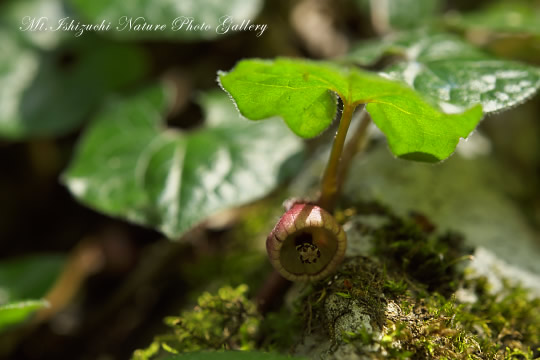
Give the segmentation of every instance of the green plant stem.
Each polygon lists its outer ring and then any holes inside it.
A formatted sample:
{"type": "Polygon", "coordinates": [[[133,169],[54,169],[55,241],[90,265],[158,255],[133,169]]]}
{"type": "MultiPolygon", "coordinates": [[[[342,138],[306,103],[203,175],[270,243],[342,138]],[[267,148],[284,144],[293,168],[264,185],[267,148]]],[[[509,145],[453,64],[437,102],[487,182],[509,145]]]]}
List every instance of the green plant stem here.
{"type": "Polygon", "coordinates": [[[342,154],[348,129],[350,125],[356,104],[349,104],[348,102],[344,102],[343,109],[337,133],[333,145],[327,167],[323,176],[321,187],[321,194],[319,198],[318,203],[321,207],[329,212],[333,211],[339,187],[338,176],[340,165],[340,161],[342,154]]]}
{"type": "Polygon", "coordinates": [[[340,164],[338,178],[338,194],[347,176],[351,161],[357,153],[361,153],[367,145],[367,130],[371,120],[364,107],[359,118],[360,123],[352,136],[345,146],[340,164]]]}

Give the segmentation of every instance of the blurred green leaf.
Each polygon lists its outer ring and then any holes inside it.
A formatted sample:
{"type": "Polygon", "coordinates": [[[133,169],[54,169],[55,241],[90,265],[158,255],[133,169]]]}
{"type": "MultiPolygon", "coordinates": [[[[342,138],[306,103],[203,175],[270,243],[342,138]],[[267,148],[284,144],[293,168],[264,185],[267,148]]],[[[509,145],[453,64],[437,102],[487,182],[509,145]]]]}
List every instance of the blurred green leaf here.
{"type": "Polygon", "coordinates": [[[6,31],[10,31],[12,36],[18,38],[32,45],[45,50],[51,50],[60,44],[63,39],[74,36],[71,33],[62,31],[32,31],[26,30],[32,19],[46,19],[47,25],[56,28],[59,20],[68,16],[64,3],[60,0],[11,0],[0,5],[0,24],[6,31]]]}
{"type": "Polygon", "coordinates": [[[532,97],[540,86],[540,70],[532,66],[511,61],[498,59],[491,57],[453,35],[444,33],[431,33],[423,30],[393,35],[381,41],[370,41],[355,47],[347,58],[359,64],[367,65],[384,55],[399,55],[401,60],[385,69],[384,74],[390,78],[403,81],[444,110],[450,112],[457,112],[474,104],[481,103],[485,113],[500,111],[517,105],[532,97]]]}
{"type": "Polygon", "coordinates": [[[53,51],[43,52],[24,43],[20,38],[12,36],[11,32],[0,30],[0,42],[3,46],[3,50],[0,54],[0,120],[0,137],[15,139],[22,139],[30,137],[62,135],[80,126],[90,112],[112,91],[118,90],[139,80],[147,72],[147,63],[145,55],[139,47],[110,43],[87,34],[84,41],[76,40],[53,51]]]}
{"type": "Polygon", "coordinates": [[[23,301],[15,302],[4,305],[0,305],[0,332],[6,328],[17,324],[23,322],[33,313],[38,310],[48,306],[47,302],[43,300],[29,300],[23,301]]]}
{"type": "Polygon", "coordinates": [[[374,24],[374,25],[398,30],[402,29],[411,29],[419,27],[431,21],[441,8],[441,0],[387,0],[383,1],[379,0],[356,0],[357,5],[363,10],[370,13],[372,20],[380,24],[374,24]]]}
{"type": "MultiPolygon", "coordinates": [[[[263,5],[263,0],[253,0],[249,1],[239,0],[218,1],[212,0],[158,0],[150,2],[140,1],[136,3],[129,0],[120,0],[116,1],[100,0],[89,1],[85,0],[69,0],[81,16],[91,23],[100,23],[104,20],[111,23],[111,30],[104,32],[104,36],[111,36],[121,39],[165,39],[181,41],[190,40],[211,39],[221,35],[216,31],[224,16],[230,16],[233,24],[241,24],[243,20],[250,20],[252,24],[263,5]],[[142,26],[146,24],[157,25],[167,25],[165,31],[153,31],[135,30],[137,25],[142,26]],[[177,31],[173,31],[173,22],[178,19],[177,27],[186,19],[193,18],[190,29],[187,23],[177,31]],[[210,26],[209,30],[196,30],[196,25],[206,24],[210,26]],[[133,25],[131,29],[129,24],[133,25]]],[[[229,30],[228,34],[234,32],[229,30]]]]}
{"type": "Polygon", "coordinates": [[[62,270],[65,260],[64,256],[56,255],[28,255],[23,257],[7,260],[0,262],[0,331],[7,327],[24,321],[34,312],[49,305],[46,301],[42,299],[53,285],[62,270]]]}
{"type": "Polygon", "coordinates": [[[448,33],[439,33],[430,31],[429,29],[424,28],[413,31],[409,31],[391,34],[385,37],[361,42],[354,45],[345,59],[351,60],[360,65],[371,65],[384,56],[395,56],[399,58],[403,61],[414,61],[423,62],[466,59],[475,60],[486,59],[486,55],[476,47],[463,41],[456,36],[448,33]]]}
{"type": "MultiPolygon", "coordinates": [[[[73,194],[83,203],[105,213],[158,229],[171,238],[178,239],[181,235],[206,217],[226,208],[243,204],[264,196],[277,185],[283,175],[282,166],[286,160],[301,150],[301,143],[277,119],[259,124],[237,120],[238,114],[231,103],[227,109],[220,107],[221,116],[227,116],[231,121],[220,121],[196,132],[185,132],[165,127],[163,117],[172,101],[171,93],[162,87],[153,87],[131,98],[118,101],[98,115],[83,137],[75,157],[62,179],[73,194]]],[[[212,98],[207,96],[205,112],[210,115],[215,113],[212,98]]],[[[218,100],[215,106],[221,106],[223,100],[218,100]]]]}
{"type": "Polygon", "coordinates": [[[501,1],[490,3],[484,8],[477,11],[464,13],[453,13],[446,17],[451,25],[467,29],[507,33],[513,33],[528,34],[540,36],[540,2],[536,0],[532,1],[525,1],[516,0],[512,1],[501,1]]]}
{"type": "Polygon", "coordinates": [[[258,120],[273,116],[281,116],[295,133],[303,137],[312,137],[317,135],[329,125],[335,113],[336,103],[333,93],[337,93],[343,101],[352,104],[367,104],[366,108],[375,123],[386,134],[391,150],[396,156],[423,161],[440,161],[450,156],[461,137],[467,137],[476,126],[482,117],[481,106],[476,106],[460,114],[444,114],[428,104],[413,90],[395,81],[388,80],[374,74],[355,69],[339,68],[332,63],[295,60],[282,58],[274,61],[246,60],[239,62],[233,70],[228,73],[220,73],[219,77],[222,85],[233,97],[241,114],[253,120],[258,120]]]}
{"type": "Polygon", "coordinates": [[[164,358],[164,360],[304,360],[307,358],[301,357],[293,357],[279,354],[248,351],[225,351],[221,352],[204,352],[188,353],[171,356],[164,358]]]}
{"type": "Polygon", "coordinates": [[[6,304],[11,302],[29,299],[34,299],[43,297],[51,287],[60,273],[64,264],[65,258],[59,255],[28,255],[23,257],[6,260],[0,262],[0,305],[6,304]]]}

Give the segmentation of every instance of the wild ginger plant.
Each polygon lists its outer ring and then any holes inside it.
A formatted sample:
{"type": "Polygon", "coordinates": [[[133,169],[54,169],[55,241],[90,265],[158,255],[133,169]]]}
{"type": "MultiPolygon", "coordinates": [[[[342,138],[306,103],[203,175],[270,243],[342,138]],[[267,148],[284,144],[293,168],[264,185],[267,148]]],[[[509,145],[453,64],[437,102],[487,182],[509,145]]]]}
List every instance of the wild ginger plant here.
{"type": "Polygon", "coordinates": [[[319,198],[302,207],[295,206],[288,210],[268,237],[267,248],[271,262],[282,275],[291,280],[317,280],[331,273],[341,261],[345,252],[346,240],[343,230],[332,219],[330,214],[334,208],[348,163],[341,159],[351,159],[343,154],[347,133],[355,111],[359,108],[370,115],[363,118],[356,141],[364,137],[369,119],[385,134],[390,149],[395,156],[405,159],[428,162],[438,162],[447,159],[454,151],[459,141],[473,132],[485,114],[501,111],[516,105],[531,97],[540,84],[540,70],[531,66],[491,57],[451,34],[419,30],[358,46],[346,58],[333,61],[316,61],[282,58],[271,60],[242,60],[229,72],[221,72],[218,77],[222,88],[228,92],[242,115],[250,120],[260,120],[279,115],[294,133],[303,138],[315,137],[328,128],[340,104],[339,124],[325,172],[322,177],[319,198]],[[401,59],[378,74],[359,69],[358,64],[370,64],[388,52],[401,55],[401,59]]]}

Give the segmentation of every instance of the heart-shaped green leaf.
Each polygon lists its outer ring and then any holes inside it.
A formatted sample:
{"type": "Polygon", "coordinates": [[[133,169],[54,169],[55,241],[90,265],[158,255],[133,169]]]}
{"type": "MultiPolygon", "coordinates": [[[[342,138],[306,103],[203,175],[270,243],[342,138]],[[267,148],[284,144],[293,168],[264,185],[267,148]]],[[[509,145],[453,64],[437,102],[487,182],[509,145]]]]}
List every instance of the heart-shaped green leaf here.
{"type": "Polygon", "coordinates": [[[323,131],[331,122],[336,110],[335,92],[344,102],[351,104],[367,104],[366,108],[375,123],[386,134],[391,150],[396,156],[425,161],[437,161],[447,158],[454,150],[460,138],[465,137],[476,127],[482,116],[481,106],[476,106],[460,114],[445,114],[428,104],[413,90],[401,84],[361,70],[342,68],[327,62],[317,62],[286,59],[278,59],[274,61],[248,60],[239,62],[233,70],[228,73],[220,73],[219,78],[222,86],[232,97],[236,103],[240,112],[249,119],[257,120],[280,115],[295,133],[303,137],[313,137],[323,131]]]}
{"type": "Polygon", "coordinates": [[[231,120],[213,119],[207,128],[187,133],[167,128],[164,124],[164,114],[172,103],[170,88],[153,87],[131,98],[117,101],[97,116],[80,143],[77,154],[62,178],[72,193],[82,202],[105,213],[158,229],[173,239],[177,239],[186,231],[209,215],[226,208],[243,204],[261,197],[275,187],[283,174],[282,163],[301,150],[301,143],[276,119],[264,124],[257,124],[238,120],[238,115],[231,103],[227,109],[223,107],[223,100],[207,97],[204,102],[206,114],[215,114],[214,105],[220,108],[218,115],[231,120]]]}
{"type": "Polygon", "coordinates": [[[363,65],[369,64],[385,54],[401,56],[401,60],[385,69],[383,73],[390,78],[403,81],[444,110],[455,111],[480,103],[483,107],[484,112],[489,113],[503,110],[517,105],[532,97],[540,86],[540,70],[532,66],[511,61],[498,59],[491,57],[453,35],[444,33],[430,33],[424,30],[394,35],[382,41],[372,41],[356,46],[349,55],[348,59],[363,65]]]}

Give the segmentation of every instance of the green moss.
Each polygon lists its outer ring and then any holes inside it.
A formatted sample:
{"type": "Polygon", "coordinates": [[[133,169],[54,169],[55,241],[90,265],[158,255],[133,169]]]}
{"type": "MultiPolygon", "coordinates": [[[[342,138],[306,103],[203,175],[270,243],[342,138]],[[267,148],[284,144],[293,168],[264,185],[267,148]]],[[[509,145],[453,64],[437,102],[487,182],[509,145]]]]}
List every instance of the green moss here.
{"type": "MultiPolygon", "coordinates": [[[[539,359],[540,352],[540,299],[532,299],[524,289],[506,284],[504,289],[495,294],[490,292],[485,279],[479,278],[468,280],[457,264],[468,257],[469,250],[462,246],[462,238],[458,235],[451,233],[440,236],[433,235],[434,226],[425,218],[417,214],[405,219],[398,218],[382,207],[377,209],[390,220],[379,229],[360,229],[361,233],[375,235],[375,258],[349,258],[335,275],[323,281],[313,284],[305,291],[303,312],[308,332],[322,326],[333,343],[346,343],[353,347],[356,353],[375,359],[539,359]],[[325,300],[333,296],[361,305],[364,312],[370,315],[374,331],[364,326],[338,334],[335,320],[329,319],[325,300]],[[473,303],[460,303],[454,295],[457,288],[473,292],[478,299],[473,303]]],[[[339,213],[343,221],[362,210],[348,209],[339,213]]]]}
{"type": "MultiPolygon", "coordinates": [[[[403,296],[396,312],[389,311],[385,312],[385,324],[381,335],[362,329],[356,332],[345,334],[344,341],[355,346],[358,354],[366,355],[374,359],[495,359],[499,360],[514,359],[538,359],[540,353],[538,338],[540,334],[540,299],[527,300],[528,296],[520,287],[508,287],[496,294],[483,293],[477,302],[470,304],[459,303],[454,297],[448,299],[437,293],[424,298],[418,298],[410,292],[403,296]]],[[[470,281],[474,286],[477,281],[470,281]]]]}
{"type": "Polygon", "coordinates": [[[540,346],[540,298],[531,298],[529,293],[523,288],[506,283],[502,290],[494,294],[489,292],[489,288],[485,279],[470,280],[467,285],[474,291],[479,300],[471,304],[460,305],[460,311],[455,312],[456,320],[465,328],[478,333],[480,345],[487,353],[501,354],[518,358],[525,355],[532,359],[532,349],[536,350],[535,356],[540,358],[540,350],[536,349],[540,346]]]}
{"type": "Polygon", "coordinates": [[[184,311],[179,317],[169,317],[165,319],[166,324],[171,327],[171,333],[157,336],[152,344],[146,349],[134,351],[133,359],[138,360],[153,359],[160,356],[164,353],[177,353],[213,349],[224,349],[251,350],[255,348],[255,342],[260,320],[260,316],[257,312],[254,304],[246,298],[247,286],[241,285],[236,288],[226,287],[221,288],[216,294],[204,293],[199,297],[197,306],[192,311],[184,311]]]}
{"type": "Polygon", "coordinates": [[[538,346],[540,333],[540,299],[531,299],[525,290],[519,287],[506,286],[503,290],[495,294],[490,294],[485,287],[485,278],[468,281],[468,286],[477,291],[478,300],[473,303],[467,303],[461,304],[453,298],[447,299],[437,294],[422,300],[430,316],[421,327],[425,329],[427,323],[435,321],[440,322],[440,327],[446,334],[447,348],[461,356],[455,358],[500,359],[533,359],[533,349],[538,346]]]}
{"type": "Polygon", "coordinates": [[[430,226],[426,227],[424,223],[418,222],[417,218],[403,219],[391,216],[387,225],[375,231],[375,243],[374,254],[386,265],[389,270],[406,275],[409,279],[421,285],[428,291],[436,291],[445,294],[449,294],[456,289],[459,276],[455,266],[461,259],[467,259],[467,253],[463,246],[463,239],[460,235],[453,233],[448,233],[441,236],[432,235],[430,226]]]}
{"type": "Polygon", "coordinates": [[[265,351],[274,352],[283,352],[287,353],[291,351],[292,346],[298,341],[302,333],[304,324],[297,308],[292,311],[284,306],[282,309],[276,312],[267,313],[261,323],[260,332],[260,348],[265,351]]]}
{"type": "MultiPolygon", "coordinates": [[[[337,273],[321,281],[305,285],[294,304],[261,317],[246,297],[247,287],[242,285],[236,289],[225,287],[213,295],[206,293],[201,296],[197,308],[167,320],[171,333],[157,337],[149,348],[135,353],[134,359],[148,359],[165,352],[179,352],[203,349],[257,349],[292,352],[303,337],[318,336],[316,342],[330,339],[329,351],[345,344],[361,355],[374,359],[486,359],[505,360],[538,358],[540,354],[540,299],[531,299],[524,289],[506,284],[503,290],[495,294],[491,293],[485,279],[479,278],[472,280],[456,265],[468,256],[469,251],[462,246],[462,238],[456,234],[434,235],[434,226],[424,217],[417,214],[404,219],[395,216],[386,209],[372,205],[339,211],[342,222],[356,214],[375,210],[388,219],[380,228],[359,230],[374,237],[376,245],[373,256],[347,258],[337,273]],[[473,292],[478,300],[473,303],[460,303],[454,295],[458,287],[473,292]]],[[[237,238],[238,255],[226,257],[226,269],[208,266],[212,273],[231,273],[241,274],[235,281],[241,281],[250,267],[260,268],[260,261],[239,258],[241,243],[237,238]]],[[[236,234],[251,234],[264,228],[255,214],[255,222],[244,228],[240,228],[236,234]]]]}
{"type": "Polygon", "coordinates": [[[405,293],[408,288],[408,286],[406,282],[402,279],[398,280],[394,280],[389,278],[385,280],[383,287],[385,293],[390,293],[395,296],[402,295],[405,293]]]}

